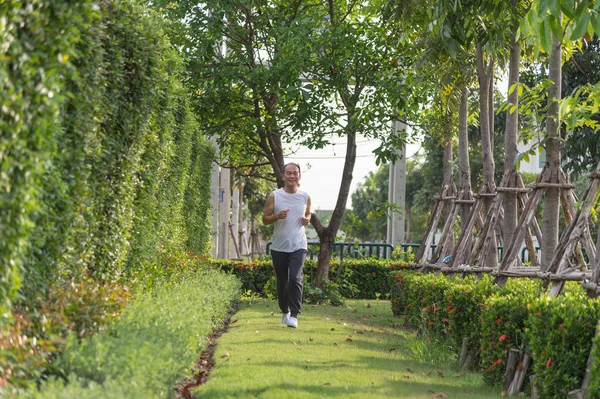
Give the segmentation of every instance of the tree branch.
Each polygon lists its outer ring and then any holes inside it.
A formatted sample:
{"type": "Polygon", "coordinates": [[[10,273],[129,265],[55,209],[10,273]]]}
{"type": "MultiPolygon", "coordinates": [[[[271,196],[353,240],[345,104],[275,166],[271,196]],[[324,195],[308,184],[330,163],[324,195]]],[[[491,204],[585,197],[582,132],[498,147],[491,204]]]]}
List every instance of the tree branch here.
{"type": "Polygon", "coordinates": [[[316,213],[312,212],[314,213],[311,213],[311,218],[310,222],[312,226],[313,226],[319,237],[320,237],[325,229],[325,228],[318,217],[316,213]]]}

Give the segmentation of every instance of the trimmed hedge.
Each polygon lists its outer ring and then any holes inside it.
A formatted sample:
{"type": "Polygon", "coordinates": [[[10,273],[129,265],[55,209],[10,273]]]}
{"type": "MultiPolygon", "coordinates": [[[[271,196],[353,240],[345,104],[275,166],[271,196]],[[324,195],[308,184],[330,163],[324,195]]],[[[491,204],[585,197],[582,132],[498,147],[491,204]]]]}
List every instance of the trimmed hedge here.
{"type": "Polygon", "coordinates": [[[17,297],[17,290],[27,301],[46,294],[56,277],[77,278],[87,271],[94,278],[113,281],[124,276],[133,281],[145,280],[149,286],[183,268],[171,259],[179,259],[188,248],[198,254],[206,254],[209,246],[209,190],[211,163],[214,156],[211,147],[201,134],[194,119],[187,92],[182,83],[186,68],[162,30],[163,20],[134,0],[60,0],[49,2],[31,0],[26,7],[14,2],[0,3],[1,24],[0,35],[6,48],[0,63],[0,98],[4,116],[0,121],[0,231],[0,313],[4,313],[17,297]]]}
{"type": "Polygon", "coordinates": [[[214,153],[195,120],[186,87],[184,63],[163,31],[164,22],[146,5],[135,0],[32,0],[25,2],[0,2],[0,35],[4,56],[0,58],[0,132],[0,311],[0,373],[11,378],[0,378],[0,389],[23,386],[54,371],[50,362],[63,347],[65,325],[77,326],[83,316],[72,308],[89,309],[88,321],[97,323],[82,335],[98,330],[111,318],[104,315],[110,301],[103,299],[135,287],[142,291],[178,278],[196,268],[197,258],[206,255],[210,246],[210,175],[214,153]],[[26,337],[25,344],[15,344],[11,337],[26,337]],[[104,294],[94,299],[94,292],[104,294]]]}
{"type": "MultiPolygon", "coordinates": [[[[340,265],[340,261],[331,261],[329,276],[329,281],[346,286],[350,285],[358,287],[358,291],[354,293],[352,290],[347,291],[351,294],[348,298],[353,299],[375,299],[379,297],[388,298],[394,286],[395,282],[392,276],[392,272],[409,266],[404,263],[374,259],[354,259],[346,260],[340,265]]],[[[212,264],[220,269],[233,274],[240,279],[244,291],[248,290],[261,295],[265,294],[265,286],[274,274],[274,271],[271,260],[257,260],[250,262],[246,262],[218,259],[213,259],[212,264]]],[[[306,260],[303,271],[305,283],[311,284],[316,273],[317,260],[306,260]]]]}
{"type": "MultiPolygon", "coordinates": [[[[468,337],[471,352],[475,357],[486,382],[498,387],[503,383],[509,349],[515,348],[530,352],[533,356],[533,365],[528,374],[536,374],[536,388],[539,396],[546,398],[564,398],[569,391],[580,388],[600,315],[600,299],[589,299],[579,284],[567,283],[562,296],[548,299],[540,280],[510,279],[504,287],[494,286],[492,275],[484,276],[480,280],[423,274],[413,271],[402,271],[392,274],[398,286],[393,292],[391,304],[394,315],[403,317],[408,327],[417,327],[429,337],[448,339],[457,354],[460,350],[463,338],[468,337]]],[[[593,367],[590,397],[598,399],[600,391],[596,381],[599,374],[600,351],[596,348],[592,352],[595,362],[593,367]]]]}

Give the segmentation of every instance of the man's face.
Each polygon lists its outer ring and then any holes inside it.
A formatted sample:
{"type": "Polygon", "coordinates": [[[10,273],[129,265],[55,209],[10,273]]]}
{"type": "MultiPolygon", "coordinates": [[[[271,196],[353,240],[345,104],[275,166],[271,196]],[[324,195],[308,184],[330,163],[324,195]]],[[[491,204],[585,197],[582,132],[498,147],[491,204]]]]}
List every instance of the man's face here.
{"type": "Polygon", "coordinates": [[[300,172],[298,166],[293,164],[288,164],[285,168],[283,172],[284,174],[284,181],[285,181],[287,185],[297,185],[300,179],[300,172]]]}

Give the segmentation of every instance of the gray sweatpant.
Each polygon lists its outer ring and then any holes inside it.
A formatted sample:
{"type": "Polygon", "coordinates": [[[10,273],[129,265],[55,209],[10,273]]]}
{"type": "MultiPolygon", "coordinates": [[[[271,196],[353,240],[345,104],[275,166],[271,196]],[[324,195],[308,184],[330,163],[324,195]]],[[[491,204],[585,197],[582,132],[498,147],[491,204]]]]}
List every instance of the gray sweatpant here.
{"type": "Polygon", "coordinates": [[[303,286],[303,272],[302,268],[307,254],[307,250],[301,249],[291,253],[281,252],[272,250],[271,254],[277,279],[277,292],[279,307],[283,313],[290,312],[292,317],[297,317],[301,310],[303,286]]]}

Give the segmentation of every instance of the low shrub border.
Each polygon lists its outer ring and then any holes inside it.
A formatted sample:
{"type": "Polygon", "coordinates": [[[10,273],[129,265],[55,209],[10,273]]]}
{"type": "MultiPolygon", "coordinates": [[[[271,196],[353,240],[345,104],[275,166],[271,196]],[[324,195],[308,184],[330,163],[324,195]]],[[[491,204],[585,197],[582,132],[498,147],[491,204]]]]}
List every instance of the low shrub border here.
{"type": "MultiPolygon", "coordinates": [[[[330,265],[329,280],[338,284],[344,284],[358,287],[358,292],[346,296],[350,299],[367,299],[388,298],[395,284],[392,272],[411,267],[407,264],[376,259],[353,259],[342,262],[334,261],[330,265]]],[[[265,287],[274,274],[271,260],[256,260],[248,262],[218,259],[213,259],[212,264],[216,267],[239,278],[242,284],[242,290],[249,291],[262,295],[266,294],[265,287]]],[[[317,268],[317,262],[313,260],[306,260],[304,267],[304,282],[311,285],[317,268]]]]}
{"type": "Polygon", "coordinates": [[[69,384],[65,385],[63,380],[53,379],[42,385],[41,390],[30,389],[23,398],[53,398],[57,397],[78,398],[106,398],[129,397],[160,398],[172,397],[175,384],[188,373],[206,343],[206,337],[216,328],[239,295],[240,284],[238,280],[216,270],[202,270],[181,280],[177,285],[171,284],[158,288],[152,293],[143,294],[134,300],[123,312],[120,318],[107,330],[87,339],[80,340],[74,334],[69,337],[66,350],[57,362],[68,374],[69,384]]]}

